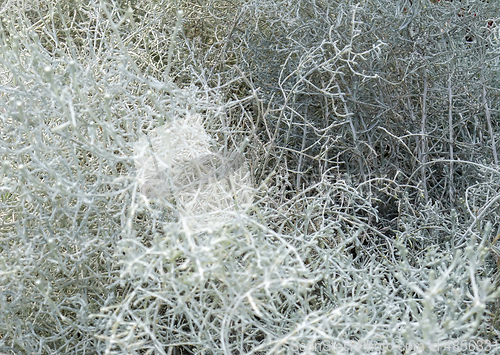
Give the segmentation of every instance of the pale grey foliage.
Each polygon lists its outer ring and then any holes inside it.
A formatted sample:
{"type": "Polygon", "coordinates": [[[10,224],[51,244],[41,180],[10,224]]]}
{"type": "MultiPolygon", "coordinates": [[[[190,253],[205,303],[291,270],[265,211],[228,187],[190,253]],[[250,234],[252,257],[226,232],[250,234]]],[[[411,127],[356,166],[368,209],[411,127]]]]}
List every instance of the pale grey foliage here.
{"type": "Polygon", "coordinates": [[[23,1],[4,1],[0,27],[0,352],[13,354],[259,354],[327,353],[326,344],[337,344],[336,354],[402,354],[394,347],[419,345],[428,353],[495,353],[489,346],[498,339],[499,177],[497,150],[500,33],[498,5],[490,1],[349,1],[345,0],[165,1],[51,1],[29,6],[23,1]]]}

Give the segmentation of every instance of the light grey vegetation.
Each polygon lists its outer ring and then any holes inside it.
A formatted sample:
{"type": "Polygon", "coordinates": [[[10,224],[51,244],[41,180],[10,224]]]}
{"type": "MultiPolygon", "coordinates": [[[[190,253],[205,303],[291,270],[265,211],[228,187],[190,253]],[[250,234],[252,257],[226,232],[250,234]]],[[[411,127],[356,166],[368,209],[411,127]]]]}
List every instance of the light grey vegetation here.
{"type": "MultiPolygon", "coordinates": [[[[334,354],[405,354],[394,347],[420,345],[426,354],[496,353],[487,347],[499,339],[498,275],[500,216],[500,171],[498,166],[500,57],[500,8],[496,1],[352,0],[133,0],[129,2],[105,0],[2,1],[0,25],[0,352],[11,354],[261,354],[330,353],[328,343],[346,347],[334,354]],[[216,181],[227,176],[217,172],[222,162],[247,166],[253,180],[253,204],[226,208],[206,210],[204,215],[187,216],[170,194],[149,196],[143,192],[134,159],[134,145],[154,129],[191,115],[198,115],[212,142],[206,157],[216,157],[216,181]],[[385,345],[385,351],[367,345],[385,345]]],[[[209,166],[194,159],[190,167],[209,166]]]]}

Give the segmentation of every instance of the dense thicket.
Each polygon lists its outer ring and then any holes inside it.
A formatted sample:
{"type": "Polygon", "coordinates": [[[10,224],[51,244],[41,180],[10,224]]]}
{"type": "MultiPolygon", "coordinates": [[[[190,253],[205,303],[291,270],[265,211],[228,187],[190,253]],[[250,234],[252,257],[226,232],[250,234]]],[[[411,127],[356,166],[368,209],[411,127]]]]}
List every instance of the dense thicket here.
{"type": "MultiPolygon", "coordinates": [[[[390,354],[402,354],[402,346],[425,348],[424,353],[494,353],[493,344],[498,338],[498,250],[500,184],[498,155],[500,60],[500,8],[494,1],[364,0],[357,2],[345,0],[209,0],[55,1],[4,1],[0,13],[0,352],[16,354],[217,354],[320,352],[337,345],[337,353],[376,354],[380,345],[390,354]],[[235,197],[233,207],[226,202],[190,214],[187,200],[209,193],[211,202],[223,199],[201,182],[188,199],[179,184],[145,194],[136,151],[137,141],[152,148],[149,156],[170,156],[154,150],[169,146],[150,142],[166,127],[182,126],[186,135],[185,156],[197,145],[193,132],[210,139],[197,144],[222,162],[228,156],[251,175],[253,203],[248,206],[239,202],[247,194],[228,172],[214,174],[235,197]],[[202,124],[192,132],[185,125],[202,124]]],[[[168,168],[155,181],[172,179],[168,168]]],[[[195,165],[210,177],[207,165],[195,165]]]]}

